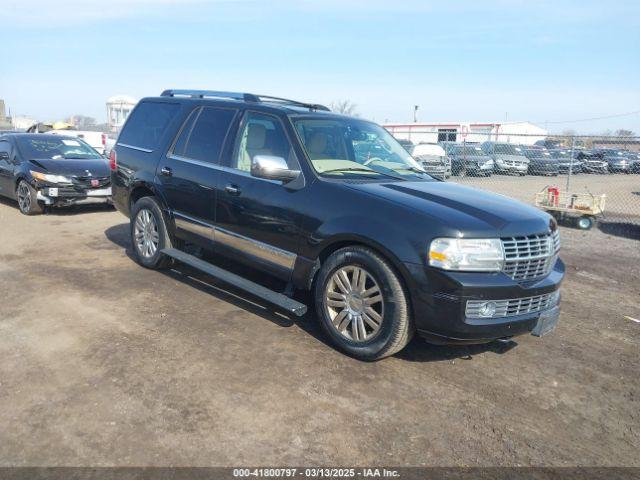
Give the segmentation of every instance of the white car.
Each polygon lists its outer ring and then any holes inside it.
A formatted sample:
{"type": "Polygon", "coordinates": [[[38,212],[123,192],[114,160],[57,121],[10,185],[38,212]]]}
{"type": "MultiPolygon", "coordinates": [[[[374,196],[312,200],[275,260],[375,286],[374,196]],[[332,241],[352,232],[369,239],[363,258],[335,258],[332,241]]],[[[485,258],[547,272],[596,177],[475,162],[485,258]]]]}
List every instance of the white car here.
{"type": "Polygon", "coordinates": [[[45,133],[52,134],[76,137],[81,139],[95,149],[99,154],[104,155],[105,153],[105,144],[106,134],[98,131],[86,131],[66,129],[58,130],[53,129],[45,133]]]}
{"type": "Polygon", "coordinates": [[[427,173],[434,177],[440,178],[444,180],[450,177],[452,173],[451,162],[442,146],[431,143],[422,143],[412,147],[411,152],[412,157],[421,164],[427,173]]]}

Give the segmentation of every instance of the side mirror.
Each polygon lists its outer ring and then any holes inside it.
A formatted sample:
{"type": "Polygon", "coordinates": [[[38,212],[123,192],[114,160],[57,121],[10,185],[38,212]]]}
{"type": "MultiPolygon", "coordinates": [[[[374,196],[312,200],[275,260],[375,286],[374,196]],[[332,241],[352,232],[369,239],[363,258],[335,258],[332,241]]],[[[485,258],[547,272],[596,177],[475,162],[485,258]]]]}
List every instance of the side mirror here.
{"type": "Polygon", "coordinates": [[[275,180],[280,180],[284,182],[292,181],[300,175],[300,170],[290,170],[285,159],[281,157],[268,155],[256,155],[253,159],[251,165],[251,173],[253,177],[275,180]]]}

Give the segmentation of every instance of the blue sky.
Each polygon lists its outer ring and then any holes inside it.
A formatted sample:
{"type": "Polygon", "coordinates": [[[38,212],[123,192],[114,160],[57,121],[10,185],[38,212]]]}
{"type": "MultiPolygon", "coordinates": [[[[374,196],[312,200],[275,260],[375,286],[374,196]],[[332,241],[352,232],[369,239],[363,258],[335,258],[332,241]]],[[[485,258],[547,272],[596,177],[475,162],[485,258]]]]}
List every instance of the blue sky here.
{"type": "Polygon", "coordinates": [[[411,120],[413,104],[420,104],[419,121],[458,121],[529,120],[556,132],[571,128],[583,133],[598,133],[606,129],[629,128],[640,134],[640,114],[594,121],[554,123],[640,111],[640,1],[477,1],[283,0],[279,1],[123,0],[20,1],[0,0],[3,12],[0,43],[3,47],[0,94],[15,115],[29,115],[45,121],[81,113],[105,120],[105,98],[120,93],[139,97],[156,95],[165,88],[202,88],[263,93],[325,103],[343,99],[353,100],[360,116],[378,121],[405,122],[411,120]]]}

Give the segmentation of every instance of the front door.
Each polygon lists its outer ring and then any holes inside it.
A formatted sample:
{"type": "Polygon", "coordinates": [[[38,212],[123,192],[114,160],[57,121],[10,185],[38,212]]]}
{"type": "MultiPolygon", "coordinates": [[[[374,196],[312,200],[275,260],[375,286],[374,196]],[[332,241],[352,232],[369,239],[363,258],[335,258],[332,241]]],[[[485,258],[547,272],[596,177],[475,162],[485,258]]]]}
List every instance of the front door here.
{"type": "Polygon", "coordinates": [[[298,190],[286,187],[283,182],[253,177],[250,172],[252,158],[256,155],[271,155],[285,158],[291,169],[301,169],[292,149],[290,140],[279,118],[266,114],[248,111],[244,117],[226,168],[221,173],[216,209],[215,249],[218,253],[259,268],[284,280],[289,280],[295,263],[302,220],[296,207],[302,200],[304,189],[298,190]]]}
{"type": "Polygon", "coordinates": [[[166,156],[159,162],[156,174],[162,186],[163,193],[174,218],[178,237],[208,248],[213,248],[215,214],[216,187],[219,182],[220,168],[220,157],[228,131],[238,110],[228,108],[198,107],[191,112],[166,156]]]}
{"type": "Polygon", "coordinates": [[[13,175],[15,165],[14,162],[11,143],[7,140],[0,140],[0,195],[14,198],[13,175]]]}

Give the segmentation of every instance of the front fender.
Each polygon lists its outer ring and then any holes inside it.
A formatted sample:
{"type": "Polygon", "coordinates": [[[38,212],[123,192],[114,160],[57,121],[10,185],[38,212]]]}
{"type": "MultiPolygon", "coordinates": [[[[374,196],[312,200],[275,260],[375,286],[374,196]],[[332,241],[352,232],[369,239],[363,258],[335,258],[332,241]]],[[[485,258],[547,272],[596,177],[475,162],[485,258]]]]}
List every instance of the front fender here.
{"type": "MultiPolygon", "coordinates": [[[[405,262],[412,263],[421,263],[420,250],[421,246],[402,230],[391,228],[383,221],[361,216],[349,215],[334,218],[320,225],[315,231],[310,234],[308,244],[303,256],[315,262],[325,257],[328,253],[345,246],[357,244],[367,246],[376,251],[387,259],[401,275],[406,284],[410,289],[413,282],[410,272],[405,268],[405,262]]],[[[312,277],[316,273],[316,269],[307,273],[312,277]]]]}

